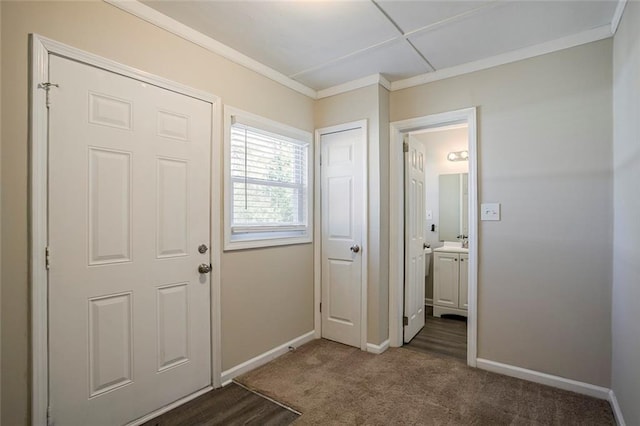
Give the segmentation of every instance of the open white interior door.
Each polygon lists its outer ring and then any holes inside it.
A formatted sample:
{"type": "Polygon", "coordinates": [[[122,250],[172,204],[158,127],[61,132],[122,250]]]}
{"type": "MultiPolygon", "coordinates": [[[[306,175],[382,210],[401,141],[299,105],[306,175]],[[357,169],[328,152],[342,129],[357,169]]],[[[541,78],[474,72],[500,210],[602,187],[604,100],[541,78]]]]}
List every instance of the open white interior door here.
{"type": "Polygon", "coordinates": [[[51,262],[49,272],[49,321],[50,405],[53,423],[63,425],[123,425],[211,385],[210,302],[210,251],[210,164],[212,104],[78,62],[50,55],[50,79],[59,86],[51,92],[49,156],[49,241],[51,262]]]}
{"type": "Polygon", "coordinates": [[[421,330],[425,323],[424,301],[425,297],[425,265],[424,238],[425,214],[425,153],[422,145],[414,140],[410,135],[406,135],[404,140],[405,208],[405,270],[404,293],[404,343],[408,342],[421,330]]]}

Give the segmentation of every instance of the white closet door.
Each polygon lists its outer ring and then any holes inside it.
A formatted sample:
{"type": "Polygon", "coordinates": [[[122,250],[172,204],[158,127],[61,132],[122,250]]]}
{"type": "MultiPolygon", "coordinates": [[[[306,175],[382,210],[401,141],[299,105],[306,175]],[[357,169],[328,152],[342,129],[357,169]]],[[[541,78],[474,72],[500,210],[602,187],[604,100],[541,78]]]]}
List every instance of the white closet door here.
{"type": "Polygon", "coordinates": [[[210,325],[210,277],[198,272],[198,264],[210,264],[209,254],[197,251],[200,244],[210,245],[210,170],[211,104],[97,68],[50,55],[50,80],[60,86],[51,91],[49,179],[49,210],[51,265],[49,273],[50,401],[53,422],[62,425],[113,425],[127,423],[211,384],[210,325]]]}
{"type": "Polygon", "coordinates": [[[364,145],[363,130],[360,128],[322,135],[320,140],[322,161],[321,171],[322,261],[321,271],[322,279],[322,337],[359,348],[361,340],[362,278],[362,244],[365,182],[363,177],[364,167],[364,145]]]}

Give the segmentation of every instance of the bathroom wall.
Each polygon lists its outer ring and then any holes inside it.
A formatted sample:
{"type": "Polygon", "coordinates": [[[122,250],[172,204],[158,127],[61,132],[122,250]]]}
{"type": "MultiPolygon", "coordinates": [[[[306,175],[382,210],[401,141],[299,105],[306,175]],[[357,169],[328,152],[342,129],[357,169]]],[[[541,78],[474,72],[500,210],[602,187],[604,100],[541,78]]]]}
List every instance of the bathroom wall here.
{"type": "MultiPolygon", "coordinates": [[[[447,153],[454,151],[468,150],[468,131],[466,126],[462,128],[433,131],[411,134],[410,136],[423,145],[425,152],[425,209],[431,211],[433,219],[426,219],[425,234],[425,240],[433,248],[442,246],[439,235],[439,224],[440,220],[439,207],[439,174],[446,174],[463,173],[468,172],[468,162],[463,161],[453,162],[447,160],[447,153]],[[431,225],[435,225],[435,231],[431,231],[431,225]]],[[[429,267],[429,273],[425,278],[425,297],[429,300],[433,300],[433,262],[431,261],[429,267]]]]}
{"type": "MultiPolygon", "coordinates": [[[[27,240],[27,163],[27,125],[28,33],[36,33],[134,67],[220,96],[225,103],[310,132],[314,130],[314,100],[101,1],[69,2],[65,1],[27,2],[2,1],[1,41],[2,79],[2,182],[12,184],[2,186],[2,358],[2,416],[0,423],[9,426],[29,424],[30,339],[27,240]]],[[[223,371],[313,330],[313,244],[225,252],[221,258],[222,336],[223,371]]]]}
{"type": "Polygon", "coordinates": [[[613,57],[613,110],[614,116],[613,139],[613,165],[614,169],[613,200],[614,211],[613,248],[612,331],[613,344],[612,357],[612,388],[617,398],[627,425],[640,425],[640,339],[640,219],[640,198],[638,190],[640,177],[640,3],[628,1],[620,25],[614,40],[613,57]]]}
{"type": "MultiPolygon", "coordinates": [[[[499,202],[502,206],[501,222],[479,222],[478,333],[478,357],[606,387],[610,387],[611,367],[611,295],[613,211],[612,183],[612,40],[608,39],[493,68],[397,91],[391,92],[391,122],[474,106],[478,106],[479,202],[499,202]]],[[[637,290],[629,290],[628,297],[637,294],[637,290]]],[[[637,129],[638,120],[630,117],[637,129]]],[[[624,229],[630,235],[634,228],[624,229]]]]}
{"type": "Polygon", "coordinates": [[[439,175],[444,174],[468,173],[468,161],[459,161],[453,162],[447,160],[447,153],[454,151],[468,150],[468,132],[467,127],[437,131],[431,131],[412,135],[415,139],[423,144],[426,156],[425,161],[425,209],[432,211],[433,219],[426,219],[426,228],[425,241],[435,248],[442,245],[439,234],[439,224],[440,220],[439,209],[439,175]],[[435,225],[435,232],[431,231],[431,224],[435,225]]]}

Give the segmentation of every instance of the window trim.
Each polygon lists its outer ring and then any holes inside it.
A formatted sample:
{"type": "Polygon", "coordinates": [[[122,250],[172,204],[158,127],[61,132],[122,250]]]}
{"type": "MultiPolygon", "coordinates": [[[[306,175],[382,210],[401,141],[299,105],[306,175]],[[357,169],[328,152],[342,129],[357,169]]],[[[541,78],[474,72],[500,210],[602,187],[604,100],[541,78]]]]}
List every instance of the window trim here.
{"type": "Polygon", "coordinates": [[[224,141],[223,158],[224,168],[223,172],[224,214],[223,226],[224,230],[224,251],[309,243],[313,242],[313,161],[314,155],[313,138],[311,133],[242,110],[225,104],[224,111],[224,141]],[[307,219],[306,225],[286,226],[280,227],[276,230],[270,230],[268,226],[238,226],[232,229],[233,178],[231,176],[231,127],[235,122],[303,142],[307,144],[307,195],[306,199],[307,219]]]}

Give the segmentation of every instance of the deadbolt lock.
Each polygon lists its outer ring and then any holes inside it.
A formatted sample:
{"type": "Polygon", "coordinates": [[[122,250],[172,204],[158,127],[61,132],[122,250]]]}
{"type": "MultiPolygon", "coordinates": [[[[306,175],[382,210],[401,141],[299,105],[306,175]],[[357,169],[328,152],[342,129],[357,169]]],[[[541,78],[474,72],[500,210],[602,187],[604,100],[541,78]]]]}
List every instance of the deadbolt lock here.
{"type": "Polygon", "coordinates": [[[201,244],[198,248],[198,252],[202,254],[206,253],[208,250],[208,248],[206,244],[201,244]]]}

